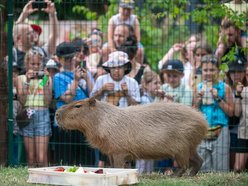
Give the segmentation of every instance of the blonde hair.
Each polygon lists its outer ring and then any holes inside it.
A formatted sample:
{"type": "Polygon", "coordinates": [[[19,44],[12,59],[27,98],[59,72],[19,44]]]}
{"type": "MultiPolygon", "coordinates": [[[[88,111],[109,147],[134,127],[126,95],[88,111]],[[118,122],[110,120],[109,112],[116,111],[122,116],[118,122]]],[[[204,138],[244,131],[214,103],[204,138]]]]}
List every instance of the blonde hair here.
{"type": "Polygon", "coordinates": [[[159,77],[159,76],[156,72],[152,71],[145,71],[142,77],[141,84],[141,89],[143,93],[145,89],[145,85],[146,85],[151,82],[155,79],[160,80],[159,77]]]}
{"type": "Polygon", "coordinates": [[[43,56],[38,53],[37,51],[32,48],[30,49],[29,49],[25,56],[24,61],[24,68],[25,66],[26,70],[29,70],[27,69],[30,62],[31,61],[32,61],[35,56],[38,56],[39,60],[40,60],[42,65],[43,65],[43,61],[41,60],[43,60],[43,56]]]}

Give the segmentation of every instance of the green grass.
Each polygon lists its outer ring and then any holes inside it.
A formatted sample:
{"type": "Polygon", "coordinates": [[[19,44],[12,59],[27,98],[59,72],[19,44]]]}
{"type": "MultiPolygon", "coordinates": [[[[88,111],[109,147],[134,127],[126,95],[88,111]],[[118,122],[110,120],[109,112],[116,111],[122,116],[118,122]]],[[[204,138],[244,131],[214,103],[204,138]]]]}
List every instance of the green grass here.
{"type": "MultiPolygon", "coordinates": [[[[198,185],[205,186],[214,186],[218,185],[229,186],[244,186],[248,185],[248,173],[235,174],[233,173],[216,173],[198,174],[197,176],[193,177],[171,178],[167,176],[161,175],[155,173],[151,175],[140,176],[140,183],[134,186],[200,186],[198,185]]],[[[27,167],[11,168],[6,168],[0,167],[0,182],[1,186],[30,186],[37,185],[44,186],[44,184],[29,184],[26,182],[28,178],[28,171],[27,167]]]]}

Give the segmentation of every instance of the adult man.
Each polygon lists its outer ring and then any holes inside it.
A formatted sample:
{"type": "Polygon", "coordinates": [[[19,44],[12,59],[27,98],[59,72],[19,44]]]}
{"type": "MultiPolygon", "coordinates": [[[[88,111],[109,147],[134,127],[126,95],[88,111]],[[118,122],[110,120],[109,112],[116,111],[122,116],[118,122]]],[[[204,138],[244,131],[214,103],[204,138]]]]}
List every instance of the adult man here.
{"type": "MultiPolygon", "coordinates": [[[[121,25],[117,25],[114,30],[113,40],[115,49],[118,50],[119,47],[126,41],[127,37],[134,34],[133,28],[129,25],[125,24],[119,24],[121,25]]],[[[108,59],[108,55],[112,52],[107,43],[103,45],[102,56],[103,62],[107,61],[108,59]]],[[[143,63],[144,55],[144,49],[142,48],[138,48],[137,54],[136,57],[136,61],[140,63],[141,64],[143,63]]]]}
{"type": "Polygon", "coordinates": [[[216,58],[221,62],[225,62],[230,60],[227,59],[223,60],[222,57],[227,55],[227,57],[235,46],[235,53],[241,56],[245,57],[244,51],[242,51],[241,40],[240,33],[240,29],[231,21],[226,18],[222,20],[221,27],[221,31],[219,39],[217,48],[215,54],[216,58]]]}
{"type": "MultiPolygon", "coordinates": [[[[28,49],[29,49],[33,46],[40,46],[46,55],[45,57],[49,58],[50,56],[51,55],[55,53],[56,45],[57,32],[57,28],[58,22],[57,15],[54,3],[49,0],[45,0],[46,4],[47,2],[47,7],[40,10],[48,14],[49,14],[49,16],[50,28],[51,28],[48,41],[43,45],[41,45],[40,40],[40,36],[42,32],[42,28],[39,25],[35,24],[30,24],[32,31],[30,29],[30,34],[32,34],[32,41],[31,46],[24,46],[28,49]]],[[[15,24],[18,25],[26,24],[25,21],[28,16],[33,13],[39,11],[37,8],[33,9],[32,4],[35,0],[31,0],[24,6],[23,10],[15,24]]],[[[22,29],[21,31],[19,27],[16,27],[15,34],[17,37],[21,35],[22,39],[24,39],[25,41],[26,35],[22,34],[22,29]]],[[[19,50],[21,49],[15,46],[19,51],[25,52],[25,50],[19,50]]],[[[15,44],[15,40],[14,38],[14,42],[15,44]]],[[[17,51],[17,55],[18,57],[18,53],[17,51]]]]}

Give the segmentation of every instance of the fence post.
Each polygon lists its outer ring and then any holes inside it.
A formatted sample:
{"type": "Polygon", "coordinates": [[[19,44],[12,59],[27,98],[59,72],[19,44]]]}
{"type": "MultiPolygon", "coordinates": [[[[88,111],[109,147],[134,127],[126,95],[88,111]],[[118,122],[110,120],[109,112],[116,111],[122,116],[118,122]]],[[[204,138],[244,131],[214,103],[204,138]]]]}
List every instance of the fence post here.
{"type": "Polygon", "coordinates": [[[13,165],[13,80],[12,75],[13,77],[12,70],[12,62],[13,58],[12,53],[12,49],[13,41],[12,36],[13,18],[13,1],[11,0],[9,1],[8,2],[8,62],[8,105],[8,147],[8,165],[13,165]]]}

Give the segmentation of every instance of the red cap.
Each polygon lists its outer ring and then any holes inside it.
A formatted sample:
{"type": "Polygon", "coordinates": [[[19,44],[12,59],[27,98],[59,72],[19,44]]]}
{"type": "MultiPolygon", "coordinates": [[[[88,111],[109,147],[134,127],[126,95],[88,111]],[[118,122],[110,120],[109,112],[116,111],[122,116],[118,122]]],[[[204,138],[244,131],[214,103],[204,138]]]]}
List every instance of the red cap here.
{"type": "Polygon", "coordinates": [[[32,27],[34,31],[38,32],[39,36],[42,32],[42,29],[39,25],[35,24],[31,24],[31,28],[32,27]]]}

